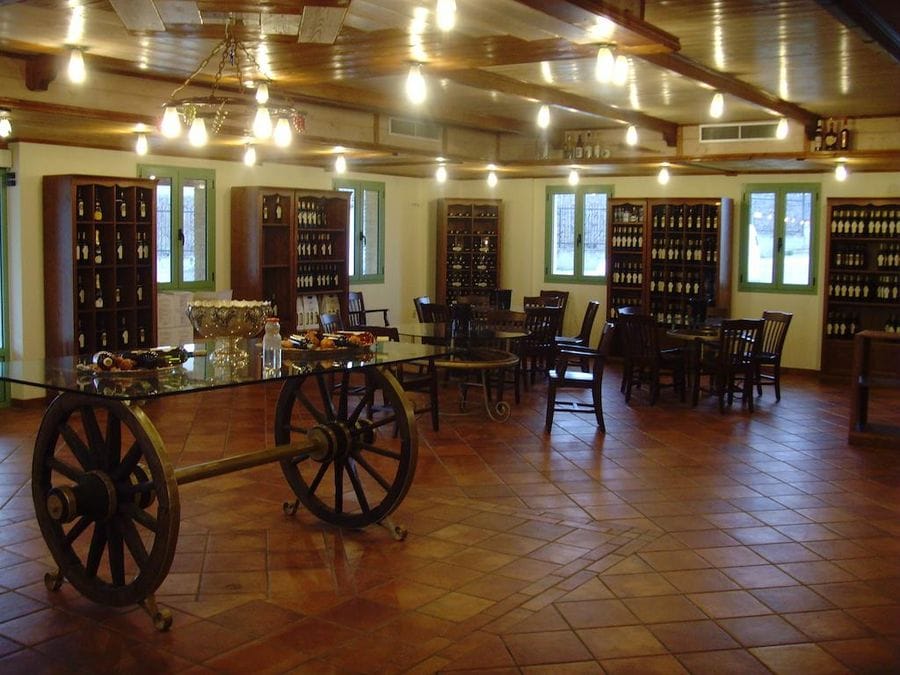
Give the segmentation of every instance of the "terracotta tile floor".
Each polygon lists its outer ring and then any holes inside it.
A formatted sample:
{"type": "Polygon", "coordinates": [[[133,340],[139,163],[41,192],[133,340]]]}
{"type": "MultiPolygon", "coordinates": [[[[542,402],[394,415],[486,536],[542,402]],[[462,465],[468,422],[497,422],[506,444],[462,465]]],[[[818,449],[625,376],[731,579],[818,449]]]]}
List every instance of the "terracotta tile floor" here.
{"type": "MultiPolygon", "coordinates": [[[[397,543],[381,528],[341,533],[303,512],[285,517],[280,505],[291,496],[276,464],[181,486],[181,530],[175,562],[157,597],[176,617],[172,631],[158,634],[141,609],[101,607],[80,597],[69,585],[50,594],[41,579],[53,565],[33,518],[29,480],[39,410],[0,410],[0,673],[183,673],[466,673],[891,673],[900,672],[900,443],[896,449],[860,449],[846,445],[847,389],[804,375],[786,375],[780,404],[768,389],[752,415],[738,406],[723,416],[709,399],[693,410],[666,396],[652,408],[641,391],[625,406],[613,365],[605,385],[607,435],[599,434],[589,418],[557,413],[553,434],[543,434],[544,385],[532,387],[506,424],[491,423],[479,410],[468,416],[444,415],[439,434],[422,420],[417,478],[395,517],[410,529],[406,541],[397,543]]],[[[248,451],[269,441],[276,388],[251,387],[157,401],[148,405],[176,466],[248,451]]],[[[873,414],[900,424],[900,395],[876,400],[873,414]]],[[[454,412],[455,387],[441,390],[443,410],[454,412]]]]}

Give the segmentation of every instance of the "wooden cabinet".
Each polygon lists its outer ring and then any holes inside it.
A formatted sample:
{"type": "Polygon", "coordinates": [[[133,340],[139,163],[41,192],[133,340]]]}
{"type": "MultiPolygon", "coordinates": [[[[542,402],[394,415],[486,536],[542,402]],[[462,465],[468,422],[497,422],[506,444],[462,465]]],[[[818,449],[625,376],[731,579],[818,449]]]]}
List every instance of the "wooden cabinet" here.
{"type": "Polygon", "coordinates": [[[45,351],[48,357],[92,353],[102,349],[123,350],[156,345],[156,182],[151,180],[95,176],[57,175],[43,177],[43,200],[45,351]]]}
{"type": "Polygon", "coordinates": [[[727,312],[731,290],[731,259],[732,201],[728,199],[697,199],[643,200],[611,199],[608,208],[607,235],[608,266],[607,273],[608,305],[610,317],[615,317],[618,306],[639,305],[662,325],[673,327],[688,325],[702,306],[727,312]]]}
{"type": "Polygon", "coordinates": [[[436,300],[440,303],[451,304],[460,296],[482,295],[487,297],[500,286],[501,200],[440,199],[437,206],[436,300]]]}
{"type": "Polygon", "coordinates": [[[231,188],[231,279],[235,299],[271,300],[281,321],[283,333],[318,327],[318,313],[337,312],[347,321],[348,259],[349,193],[343,192],[249,186],[231,188]]]}
{"type": "MultiPolygon", "coordinates": [[[[827,200],[825,226],[827,233],[826,262],[822,335],[821,372],[825,375],[849,376],[852,361],[854,333],[861,331],[900,332],[900,199],[841,198],[827,200]]],[[[868,367],[871,373],[881,376],[900,377],[900,363],[896,343],[879,341],[872,344],[868,367]]]]}

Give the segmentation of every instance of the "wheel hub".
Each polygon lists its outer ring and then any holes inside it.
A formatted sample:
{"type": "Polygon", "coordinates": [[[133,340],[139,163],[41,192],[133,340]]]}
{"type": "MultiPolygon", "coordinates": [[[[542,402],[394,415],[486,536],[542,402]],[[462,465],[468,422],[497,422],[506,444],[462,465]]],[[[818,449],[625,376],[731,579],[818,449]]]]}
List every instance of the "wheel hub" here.
{"type": "Polygon", "coordinates": [[[99,471],[91,471],[86,473],[73,485],[55,487],[48,491],[46,499],[47,509],[51,519],[65,524],[79,517],[87,517],[96,521],[108,521],[116,511],[118,502],[115,487],[107,474],[99,471]]]}
{"type": "Polygon", "coordinates": [[[310,453],[311,458],[318,462],[335,461],[339,462],[349,457],[352,444],[352,437],[349,427],[343,422],[335,421],[312,428],[307,434],[307,438],[314,446],[310,453]]]}

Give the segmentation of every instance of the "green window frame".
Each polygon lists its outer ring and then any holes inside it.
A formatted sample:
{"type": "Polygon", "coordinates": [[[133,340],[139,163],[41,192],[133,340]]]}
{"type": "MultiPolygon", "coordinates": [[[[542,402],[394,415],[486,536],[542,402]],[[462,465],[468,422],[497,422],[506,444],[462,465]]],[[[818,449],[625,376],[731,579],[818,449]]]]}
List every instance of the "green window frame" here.
{"type": "MultiPolygon", "coordinates": [[[[0,169],[0,361],[5,362],[9,357],[8,313],[9,309],[7,283],[7,246],[8,226],[6,212],[6,177],[8,172],[4,169],[0,169]]],[[[0,407],[7,407],[10,402],[10,393],[9,382],[0,382],[0,407]]]]}
{"type": "Polygon", "coordinates": [[[613,193],[612,187],[604,185],[570,186],[548,186],[546,192],[545,267],[544,279],[548,282],[591,283],[606,283],[607,214],[608,202],[613,193]]]}
{"type": "Polygon", "coordinates": [[[139,175],[144,178],[154,178],[158,180],[156,213],[157,217],[157,290],[177,290],[210,291],[215,289],[215,170],[165,166],[139,165],[139,175]]]}
{"type": "Polygon", "coordinates": [[[811,294],[816,293],[817,246],[819,227],[820,184],[814,183],[795,184],[747,184],[743,189],[739,290],[749,292],[771,292],[811,294]]]}
{"type": "Polygon", "coordinates": [[[348,273],[350,283],[382,283],[384,279],[384,232],[385,210],[385,184],[380,182],[349,180],[333,180],[334,189],[351,193],[348,239],[348,273]]]}

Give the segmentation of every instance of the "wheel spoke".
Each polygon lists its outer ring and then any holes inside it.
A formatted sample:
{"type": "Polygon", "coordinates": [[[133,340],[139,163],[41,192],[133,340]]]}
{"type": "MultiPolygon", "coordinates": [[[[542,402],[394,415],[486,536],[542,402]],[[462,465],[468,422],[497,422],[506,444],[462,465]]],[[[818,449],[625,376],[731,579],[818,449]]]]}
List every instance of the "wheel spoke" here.
{"type": "Polygon", "coordinates": [[[290,459],[291,463],[295,466],[299,465],[302,462],[310,459],[310,452],[305,452],[295,456],[290,459]]]}
{"type": "Polygon", "coordinates": [[[158,528],[158,522],[156,518],[147,512],[137,507],[137,505],[128,503],[120,504],[120,510],[123,515],[137,522],[152,532],[156,533],[158,528]]]}
{"type": "Polygon", "coordinates": [[[61,474],[70,480],[76,482],[83,476],[85,472],[73,467],[60,459],[55,457],[50,457],[46,463],[48,468],[61,474]]]}
{"type": "Polygon", "coordinates": [[[106,440],[106,469],[111,470],[118,465],[120,461],[121,445],[121,422],[119,418],[114,415],[110,414],[107,419],[106,440]]]}
{"type": "Polygon", "coordinates": [[[334,497],[334,501],[335,513],[339,514],[343,513],[343,475],[344,467],[343,462],[335,461],[334,466],[334,488],[335,492],[334,497]]]}
{"type": "Polygon", "coordinates": [[[315,476],[309,486],[309,492],[311,495],[315,493],[322,479],[326,473],[328,468],[331,464],[330,460],[327,462],[323,463],[315,476]]]}
{"type": "Polygon", "coordinates": [[[402,453],[396,452],[382,448],[370,443],[361,443],[360,447],[368,451],[381,456],[399,461],[402,459],[402,453]]]}
{"type": "Polygon", "coordinates": [[[342,381],[339,394],[339,402],[337,415],[339,419],[346,419],[347,416],[348,400],[350,384],[350,370],[345,370],[342,376],[342,381]]]}
{"type": "Polygon", "coordinates": [[[156,491],[156,486],[154,481],[144,481],[139,483],[122,485],[117,488],[119,492],[122,496],[132,496],[138,494],[150,493],[156,491]]]}
{"type": "Polygon", "coordinates": [[[346,417],[347,423],[351,426],[355,425],[362,412],[367,409],[368,403],[373,399],[370,396],[371,390],[367,387],[366,392],[359,400],[351,413],[346,417]]]}
{"type": "Polygon", "coordinates": [[[93,521],[92,521],[86,517],[81,517],[65,535],[64,540],[67,545],[71,546],[93,521]]]}
{"type": "Polygon", "coordinates": [[[66,424],[61,426],[60,433],[68,446],[85,471],[95,470],[96,466],[94,459],[89,448],[84,443],[75,430],[66,424]]]}
{"type": "Polygon", "coordinates": [[[396,415],[392,414],[372,421],[368,428],[372,430],[394,423],[396,419],[396,415]]]}
{"type": "Polygon", "coordinates": [[[105,453],[105,443],[103,437],[96,415],[94,408],[89,406],[82,406],[80,409],[82,421],[84,426],[90,448],[98,455],[103,456],[105,453]]]}
{"type": "Polygon", "coordinates": [[[325,424],[329,419],[317,408],[310,402],[303,391],[299,390],[297,392],[297,398],[319,424],[325,424]]]}
{"type": "Polygon", "coordinates": [[[139,567],[143,568],[149,559],[149,555],[146,549],[145,545],[132,521],[126,518],[117,518],[124,540],[133,559],[138,563],[139,567]]]}
{"type": "Polygon", "coordinates": [[[113,584],[119,586],[125,586],[125,580],[124,551],[122,536],[114,521],[109,521],[106,525],[108,545],[107,547],[110,572],[113,584]]]}
{"type": "Polygon", "coordinates": [[[299,426],[289,425],[288,429],[290,432],[297,433],[307,434],[309,430],[308,428],[299,426]]]}
{"type": "Polygon", "coordinates": [[[85,566],[85,570],[88,577],[96,577],[102,555],[106,542],[106,527],[99,523],[95,523],[94,529],[85,566]]]}
{"type": "Polygon", "coordinates": [[[357,455],[355,458],[358,464],[364,468],[369,475],[373,477],[388,493],[391,488],[391,484],[382,476],[361,456],[357,455]]]}
{"type": "Polygon", "coordinates": [[[316,375],[316,379],[320,396],[322,403],[322,408],[326,416],[324,421],[330,421],[335,419],[335,413],[330,391],[329,391],[323,374],[316,375]]]}
{"type": "Polygon", "coordinates": [[[132,473],[143,455],[140,445],[135,441],[131,446],[118,466],[111,470],[111,477],[114,482],[119,482],[126,476],[132,473]]]}
{"type": "Polygon", "coordinates": [[[363,513],[367,513],[371,510],[366,497],[364,489],[359,479],[353,462],[348,462],[346,466],[348,475],[360,506],[363,513]]]}

